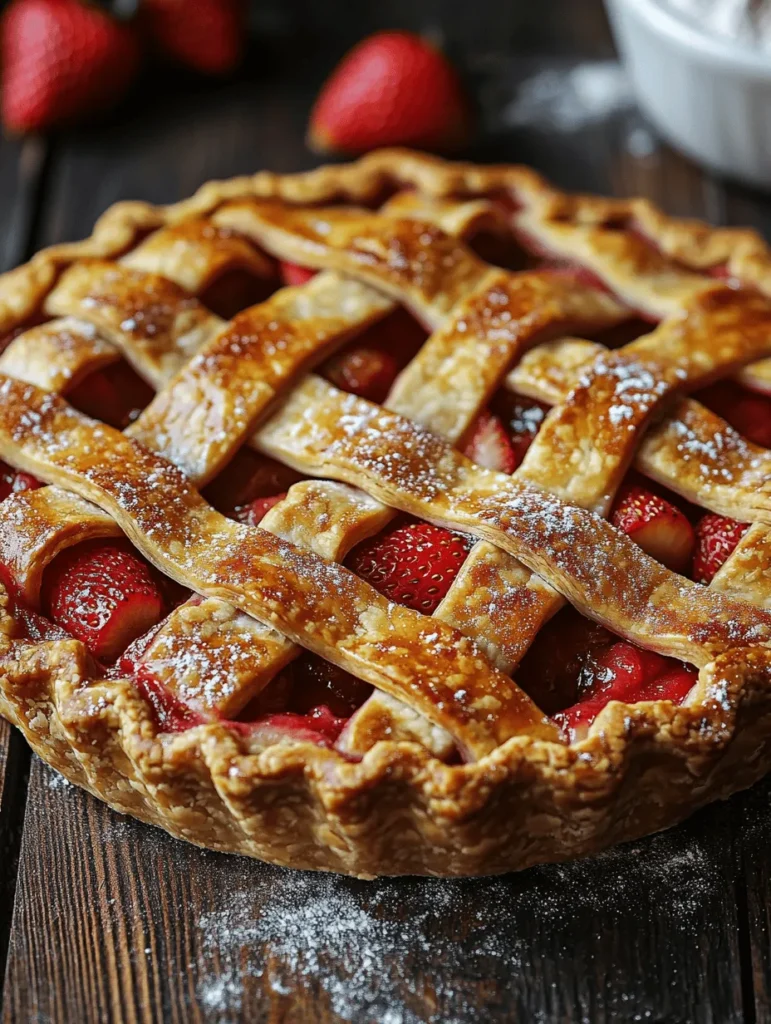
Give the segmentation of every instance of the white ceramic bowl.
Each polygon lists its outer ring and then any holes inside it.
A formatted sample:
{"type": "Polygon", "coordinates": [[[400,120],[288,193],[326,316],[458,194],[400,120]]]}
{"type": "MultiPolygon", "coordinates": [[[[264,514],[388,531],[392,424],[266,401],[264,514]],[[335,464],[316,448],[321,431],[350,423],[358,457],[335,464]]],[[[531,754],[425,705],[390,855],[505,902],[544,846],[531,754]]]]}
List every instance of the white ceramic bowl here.
{"type": "Polygon", "coordinates": [[[663,0],[606,0],[614,33],[642,108],[669,143],[717,172],[763,188],[771,188],[771,54],[709,33],[664,5],[663,0]]]}

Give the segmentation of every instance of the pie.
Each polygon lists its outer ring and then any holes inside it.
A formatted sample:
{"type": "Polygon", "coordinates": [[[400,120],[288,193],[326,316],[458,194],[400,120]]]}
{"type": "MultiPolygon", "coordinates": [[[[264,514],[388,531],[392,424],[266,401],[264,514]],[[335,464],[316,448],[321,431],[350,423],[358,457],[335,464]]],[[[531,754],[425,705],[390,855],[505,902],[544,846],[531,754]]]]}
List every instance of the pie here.
{"type": "Polygon", "coordinates": [[[390,149],[349,164],[289,175],[267,173],[210,184],[175,206],[120,203],[102,216],[89,240],[47,249],[0,279],[0,596],[0,710],[52,767],[113,807],[194,843],[282,864],[369,877],[387,874],[477,875],[582,855],[669,826],[702,805],[754,783],[771,765],[771,255],[755,233],[670,218],[646,201],[565,195],[525,168],[452,163],[390,149]]]}

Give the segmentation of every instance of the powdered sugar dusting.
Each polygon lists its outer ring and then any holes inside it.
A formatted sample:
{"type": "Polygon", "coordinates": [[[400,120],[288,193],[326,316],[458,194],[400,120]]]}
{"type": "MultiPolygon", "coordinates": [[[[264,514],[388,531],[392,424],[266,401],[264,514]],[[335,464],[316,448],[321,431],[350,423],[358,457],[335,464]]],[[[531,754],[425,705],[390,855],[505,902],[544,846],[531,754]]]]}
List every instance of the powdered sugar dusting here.
{"type": "Polygon", "coordinates": [[[554,935],[556,954],[573,957],[576,928],[603,930],[609,918],[627,914],[644,915],[652,895],[659,915],[663,906],[671,917],[670,927],[687,933],[720,893],[724,880],[712,850],[681,829],[614,850],[592,860],[536,868],[521,875],[479,880],[385,880],[365,884],[338,877],[258,868],[249,884],[220,907],[203,915],[198,923],[200,946],[221,951],[221,971],[198,985],[198,999],[223,1024],[240,1019],[255,986],[272,1000],[305,1000],[339,1020],[385,1024],[472,1024],[489,1019],[479,979],[504,976],[517,988],[523,971],[537,966],[527,938],[533,932],[524,925],[535,917],[554,935]]]}

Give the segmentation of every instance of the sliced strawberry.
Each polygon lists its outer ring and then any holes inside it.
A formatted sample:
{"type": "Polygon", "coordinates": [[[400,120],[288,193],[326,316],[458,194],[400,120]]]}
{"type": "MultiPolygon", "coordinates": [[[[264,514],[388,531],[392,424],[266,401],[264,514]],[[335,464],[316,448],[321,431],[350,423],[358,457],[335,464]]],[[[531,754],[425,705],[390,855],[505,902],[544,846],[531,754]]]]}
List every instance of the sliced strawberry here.
{"type": "Polygon", "coordinates": [[[748,528],[748,524],[715,514],[711,513],[705,515],[697,522],[695,530],[696,545],[693,557],[691,576],[697,582],[708,584],[734,550],[748,528]]]}
{"type": "Polygon", "coordinates": [[[250,526],[258,526],[269,510],[286,497],[286,492],[268,497],[258,498],[246,505],[236,508],[236,517],[238,521],[250,526]]]}
{"type": "Polygon", "coordinates": [[[510,474],[514,471],[518,463],[514,449],[503,425],[498,417],[484,410],[477,419],[467,443],[464,448],[464,454],[473,461],[482,467],[510,474]]]}
{"type": "Polygon", "coordinates": [[[165,610],[162,592],[153,570],[126,542],[98,540],[81,544],[61,554],[48,569],[44,580],[43,605],[53,620],[72,636],[83,641],[98,660],[113,661],[135,639],[157,623],[165,610]]]}
{"type": "Polygon", "coordinates": [[[656,678],[648,681],[641,686],[635,698],[637,701],[660,700],[669,700],[679,704],[692,688],[696,680],[697,673],[695,669],[687,665],[675,664],[656,678]]]}
{"type": "Polygon", "coordinates": [[[377,33],[361,42],[343,59],[324,86],[311,114],[308,136],[310,146],[320,152],[338,151],[348,153],[362,152],[379,146],[410,145],[426,148],[451,149],[463,144],[469,133],[469,107],[464,97],[458,77],[444,55],[428,42],[408,32],[390,31],[377,33]]]}
{"type": "Polygon", "coordinates": [[[771,397],[751,391],[732,381],[723,381],[699,392],[698,398],[711,409],[726,420],[743,436],[754,443],[767,448],[771,448],[771,397]]]}
{"type": "Polygon", "coordinates": [[[300,286],[306,283],[316,275],[318,271],[308,268],[286,261],[280,261],[279,265],[281,277],[285,285],[290,286],[300,286]]]}
{"type": "Polygon", "coordinates": [[[656,653],[645,650],[625,641],[617,641],[594,658],[593,677],[589,685],[591,696],[608,695],[608,699],[623,700],[636,693],[644,683],[655,678],[667,668],[667,659],[656,653]]]}
{"type": "Polygon", "coordinates": [[[353,341],[334,355],[321,367],[320,372],[335,386],[373,402],[382,403],[388,395],[399,372],[413,358],[426,338],[426,332],[408,312],[400,309],[370,326],[353,341]]]}
{"type": "Polygon", "coordinates": [[[325,365],[323,369],[324,376],[338,388],[373,402],[382,403],[387,396],[399,371],[399,364],[393,355],[380,349],[364,347],[356,347],[347,349],[332,357],[325,365]]]}
{"type": "Polygon", "coordinates": [[[470,549],[471,538],[422,521],[409,521],[393,527],[383,534],[364,542],[354,549],[346,563],[350,568],[387,598],[429,615],[434,612],[449,589],[470,549]]]}
{"type": "Polygon", "coordinates": [[[388,352],[396,358],[400,368],[404,367],[416,354],[427,338],[427,333],[423,326],[405,309],[399,308],[389,315],[369,326],[356,340],[353,344],[388,352]]]}
{"type": "Polygon", "coordinates": [[[604,627],[588,619],[568,605],[542,627],[517,668],[515,676],[518,683],[548,715],[575,702],[583,691],[584,668],[593,650],[605,648],[615,640],[614,635],[604,627]]]}
{"type": "Polygon", "coordinates": [[[681,571],[688,563],[693,551],[695,542],[693,528],[684,514],[676,507],[658,495],[637,484],[626,484],[620,490],[610,517],[612,523],[627,534],[645,551],[654,558],[674,571],[681,571]]]}

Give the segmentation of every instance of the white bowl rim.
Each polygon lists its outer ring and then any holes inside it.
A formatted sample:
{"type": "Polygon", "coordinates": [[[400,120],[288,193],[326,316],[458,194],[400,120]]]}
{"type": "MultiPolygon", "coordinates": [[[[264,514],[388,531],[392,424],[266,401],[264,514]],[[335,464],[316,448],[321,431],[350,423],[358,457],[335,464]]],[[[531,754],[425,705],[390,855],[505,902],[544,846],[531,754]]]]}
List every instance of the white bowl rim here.
{"type": "Polygon", "coordinates": [[[771,53],[760,49],[756,50],[739,42],[712,34],[687,21],[659,0],[612,0],[617,5],[635,9],[655,31],[666,36],[692,56],[699,56],[711,62],[717,62],[732,70],[738,75],[771,81],[771,53]]]}

